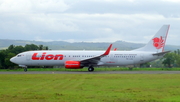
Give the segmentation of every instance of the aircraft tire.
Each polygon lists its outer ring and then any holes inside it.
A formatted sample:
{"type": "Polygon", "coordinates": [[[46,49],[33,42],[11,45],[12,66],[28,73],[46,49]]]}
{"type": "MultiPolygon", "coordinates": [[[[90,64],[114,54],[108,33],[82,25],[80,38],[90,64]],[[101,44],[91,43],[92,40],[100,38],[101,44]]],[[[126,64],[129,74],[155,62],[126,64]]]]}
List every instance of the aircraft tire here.
{"type": "Polygon", "coordinates": [[[27,68],[24,68],[24,72],[27,72],[27,68]]]}
{"type": "Polygon", "coordinates": [[[89,67],[88,70],[90,72],[94,71],[94,68],[93,67],[89,67]]]}

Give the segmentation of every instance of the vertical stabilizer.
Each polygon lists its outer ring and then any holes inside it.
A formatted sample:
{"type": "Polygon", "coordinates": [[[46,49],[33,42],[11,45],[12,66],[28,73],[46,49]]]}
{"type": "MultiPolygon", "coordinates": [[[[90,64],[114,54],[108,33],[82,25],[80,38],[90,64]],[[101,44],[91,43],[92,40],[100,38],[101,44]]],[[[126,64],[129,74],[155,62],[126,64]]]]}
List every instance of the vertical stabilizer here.
{"type": "Polygon", "coordinates": [[[137,49],[133,50],[136,51],[143,51],[158,52],[163,52],[164,50],[165,45],[167,36],[168,34],[169,29],[170,25],[163,25],[158,32],[154,35],[152,39],[150,39],[150,40],[144,47],[137,49]]]}

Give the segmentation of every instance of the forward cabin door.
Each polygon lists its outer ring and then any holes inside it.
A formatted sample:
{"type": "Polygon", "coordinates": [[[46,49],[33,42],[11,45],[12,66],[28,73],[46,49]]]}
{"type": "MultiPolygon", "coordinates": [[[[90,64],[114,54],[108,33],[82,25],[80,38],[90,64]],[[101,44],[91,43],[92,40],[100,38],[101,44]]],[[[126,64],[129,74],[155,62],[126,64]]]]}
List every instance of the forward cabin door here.
{"type": "Polygon", "coordinates": [[[30,53],[26,53],[26,63],[27,65],[31,65],[32,64],[31,61],[31,53],[29,52],[30,53]]]}
{"type": "Polygon", "coordinates": [[[26,60],[29,61],[30,61],[30,53],[27,53],[26,56],[26,60]]]}

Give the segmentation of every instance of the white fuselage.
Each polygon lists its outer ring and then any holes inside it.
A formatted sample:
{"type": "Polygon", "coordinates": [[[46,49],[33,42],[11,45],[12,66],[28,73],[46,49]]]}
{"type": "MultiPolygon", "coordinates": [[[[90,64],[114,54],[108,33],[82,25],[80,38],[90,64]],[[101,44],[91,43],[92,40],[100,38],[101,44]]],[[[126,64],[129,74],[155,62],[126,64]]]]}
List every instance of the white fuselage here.
{"type": "MultiPolygon", "coordinates": [[[[11,61],[15,63],[20,65],[31,66],[64,66],[65,62],[68,61],[79,61],[85,59],[86,59],[99,55],[100,55],[105,52],[103,51],[28,51],[19,54],[11,59],[11,61]]],[[[123,66],[130,65],[139,64],[155,60],[156,59],[163,57],[164,56],[157,56],[153,55],[153,52],[135,51],[111,51],[108,55],[103,57],[95,64],[92,66],[123,66]]],[[[85,67],[87,67],[86,65],[85,67]]]]}

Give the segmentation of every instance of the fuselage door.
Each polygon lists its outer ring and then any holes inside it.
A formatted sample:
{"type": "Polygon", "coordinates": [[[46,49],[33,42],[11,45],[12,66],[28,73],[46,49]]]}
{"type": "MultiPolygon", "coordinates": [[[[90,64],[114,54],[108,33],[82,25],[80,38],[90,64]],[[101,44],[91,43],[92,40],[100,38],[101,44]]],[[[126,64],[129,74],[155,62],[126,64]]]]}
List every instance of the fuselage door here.
{"type": "Polygon", "coordinates": [[[26,60],[29,61],[30,61],[30,53],[28,53],[30,52],[26,53],[26,60]]]}

